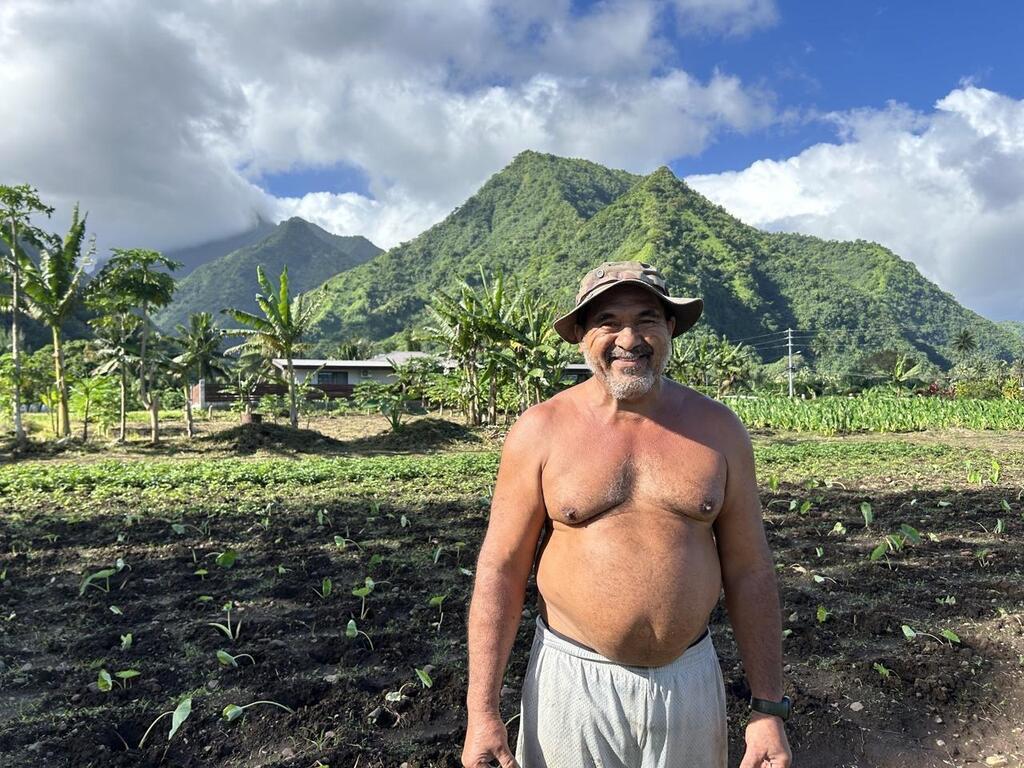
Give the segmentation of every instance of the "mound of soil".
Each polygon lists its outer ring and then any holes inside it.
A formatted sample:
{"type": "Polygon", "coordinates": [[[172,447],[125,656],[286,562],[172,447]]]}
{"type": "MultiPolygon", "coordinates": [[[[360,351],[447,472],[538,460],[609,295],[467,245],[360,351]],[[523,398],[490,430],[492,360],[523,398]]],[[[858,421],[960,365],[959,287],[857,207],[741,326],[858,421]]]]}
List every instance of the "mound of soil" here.
{"type": "Polygon", "coordinates": [[[450,421],[429,417],[401,425],[396,432],[389,431],[381,434],[348,441],[346,446],[354,450],[367,451],[376,450],[399,451],[413,451],[446,448],[462,443],[476,444],[482,442],[481,438],[473,431],[467,427],[450,421]]]}
{"type": "Polygon", "coordinates": [[[249,423],[239,425],[204,436],[200,439],[209,444],[243,455],[251,454],[261,450],[271,452],[322,453],[326,451],[336,451],[342,449],[345,444],[316,431],[271,423],[249,423]]]}

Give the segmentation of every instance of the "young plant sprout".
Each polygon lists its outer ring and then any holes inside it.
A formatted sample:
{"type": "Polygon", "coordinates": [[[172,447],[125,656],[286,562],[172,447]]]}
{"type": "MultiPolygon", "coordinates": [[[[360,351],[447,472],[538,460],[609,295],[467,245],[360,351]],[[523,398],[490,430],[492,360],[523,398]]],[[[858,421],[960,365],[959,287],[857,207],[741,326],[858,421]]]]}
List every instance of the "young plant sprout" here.
{"type": "Polygon", "coordinates": [[[110,589],[109,579],[128,566],[122,558],[118,558],[114,568],[109,568],[100,570],[93,573],[84,579],[80,586],[79,596],[83,596],[85,591],[90,585],[105,592],[109,593],[110,589]],[[103,586],[95,582],[101,579],[105,582],[103,586]]]}
{"type": "Polygon", "coordinates": [[[277,575],[283,575],[286,573],[292,571],[281,564],[278,564],[276,568],[277,575]]]}
{"type": "Polygon", "coordinates": [[[210,553],[206,556],[217,556],[215,561],[218,566],[229,569],[233,566],[239,554],[233,549],[229,549],[222,552],[210,553]]]}
{"type": "Polygon", "coordinates": [[[362,551],[362,547],[354,540],[346,536],[334,535],[334,541],[335,545],[339,550],[344,551],[349,545],[353,545],[360,551],[362,551]]]}
{"type": "MultiPolygon", "coordinates": [[[[905,624],[900,626],[903,633],[908,640],[912,640],[919,636],[928,636],[941,644],[942,642],[938,637],[932,634],[920,631],[913,628],[905,624]]],[[[961,641],[958,635],[952,631],[947,629],[940,630],[940,635],[947,640],[951,648],[954,643],[960,645],[961,641]]]]}
{"type": "Polygon", "coordinates": [[[464,541],[457,541],[453,545],[456,551],[456,563],[457,567],[461,565],[461,552],[468,544],[464,541]]]}
{"type": "Polygon", "coordinates": [[[317,522],[320,527],[328,526],[332,527],[332,522],[325,509],[321,509],[317,511],[317,522]]]}
{"type": "Polygon", "coordinates": [[[866,528],[869,528],[874,520],[874,515],[871,504],[865,501],[860,504],[860,509],[866,528]]]}
{"type": "Polygon", "coordinates": [[[360,620],[365,619],[367,614],[366,599],[373,591],[375,586],[375,582],[372,578],[367,576],[362,587],[353,588],[352,593],[355,597],[360,597],[362,602],[361,605],[360,620]]]}
{"type": "Polygon", "coordinates": [[[426,688],[432,687],[433,682],[428,670],[429,665],[423,669],[417,668],[413,668],[422,686],[426,688]]]}
{"type": "Polygon", "coordinates": [[[170,741],[180,727],[188,718],[191,712],[191,697],[186,697],[180,701],[175,710],[165,712],[160,715],[150,724],[139,743],[138,748],[142,749],[147,737],[157,723],[164,717],[168,715],[172,715],[172,721],[170,730],[168,734],[168,741],[170,741]]]}
{"type": "Polygon", "coordinates": [[[222,608],[227,614],[227,619],[226,624],[207,622],[208,625],[213,626],[223,632],[231,641],[236,642],[240,635],[241,620],[240,619],[232,630],[230,618],[230,613],[232,605],[232,601],[228,601],[222,608]]]}
{"type": "Polygon", "coordinates": [[[443,603],[448,594],[443,595],[435,595],[430,598],[429,605],[438,609],[439,615],[438,621],[432,624],[437,627],[438,632],[440,631],[441,623],[443,620],[443,603]]]}
{"type": "Polygon", "coordinates": [[[226,721],[231,722],[239,718],[244,714],[244,710],[258,704],[270,704],[281,708],[293,714],[296,712],[293,709],[277,702],[266,700],[260,700],[241,706],[230,704],[225,707],[222,712],[222,716],[226,721]]]}
{"type": "Polygon", "coordinates": [[[223,666],[239,667],[237,659],[244,657],[248,657],[254,666],[255,663],[254,658],[249,654],[242,653],[242,654],[233,655],[223,650],[217,650],[216,655],[218,660],[223,666]]]}
{"type": "Polygon", "coordinates": [[[371,639],[368,634],[358,629],[357,625],[354,619],[350,619],[347,625],[345,634],[349,639],[354,639],[359,635],[363,635],[369,644],[370,650],[375,650],[371,639]]]}
{"type": "Polygon", "coordinates": [[[872,667],[883,679],[888,680],[892,674],[890,670],[881,663],[877,662],[872,665],[872,667]]]}
{"type": "Polygon", "coordinates": [[[322,599],[326,599],[331,594],[332,588],[332,583],[330,579],[325,577],[322,581],[321,590],[317,590],[314,586],[310,588],[322,599]]]}
{"type": "Polygon", "coordinates": [[[108,692],[112,690],[115,679],[120,682],[118,683],[123,689],[128,687],[128,680],[142,674],[138,671],[129,669],[116,672],[112,678],[109,672],[105,669],[101,669],[98,675],[97,686],[101,692],[108,692]]]}
{"type": "Polygon", "coordinates": [[[115,605],[109,606],[109,610],[116,615],[123,615],[123,611],[119,606],[115,605]]]}
{"type": "Polygon", "coordinates": [[[820,623],[825,623],[832,614],[825,606],[819,605],[817,608],[816,615],[817,621],[820,623]]]}
{"type": "Polygon", "coordinates": [[[128,633],[120,636],[121,642],[121,650],[124,651],[128,650],[132,647],[133,639],[132,633],[128,633]]]}

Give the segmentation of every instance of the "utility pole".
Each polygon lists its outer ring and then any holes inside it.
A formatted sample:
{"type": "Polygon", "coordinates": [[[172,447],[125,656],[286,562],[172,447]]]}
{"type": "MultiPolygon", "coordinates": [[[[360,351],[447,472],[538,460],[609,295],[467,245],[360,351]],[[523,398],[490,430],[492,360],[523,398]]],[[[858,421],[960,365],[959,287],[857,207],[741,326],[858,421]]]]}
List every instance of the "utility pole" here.
{"type": "Polygon", "coordinates": [[[793,383],[793,364],[792,333],[792,329],[787,327],[788,364],[787,366],[788,376],[788,383],[789,397],[793,398],[794,394],[793,383]]]}

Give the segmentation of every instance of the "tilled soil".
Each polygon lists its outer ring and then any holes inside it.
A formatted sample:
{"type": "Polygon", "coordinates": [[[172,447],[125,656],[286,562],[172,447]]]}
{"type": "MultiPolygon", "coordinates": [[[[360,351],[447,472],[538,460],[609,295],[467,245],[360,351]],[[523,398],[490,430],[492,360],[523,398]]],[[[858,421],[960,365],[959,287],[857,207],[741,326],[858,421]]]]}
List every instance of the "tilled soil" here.
{"type": "MultiPolygon", "coordinates": [[[[0,516],[3,579],[0,583],[0,762],[4,766],[333,766],[458,766],[465,719],[465,620],[475,558],[486,524],[486,501],[373,507],[357,501],[325,509],[278,508],[256,518],[206,518],[198,508],[164,521],[125,507],[75,524],[60,522],[65,509],[15,524],[0,516]],[[168,742],[169,716],[158,722],[141,750],[138,745],[150,723],[190,694],[192,714],[168,742]],[[95,684],[100,669],[141,673],[104,693],[95,684]],[[119,557],[125,563],[108,581],[79,594],[84,575],[113,566],[119,557]],[[224,604],[230,599],[240,635],[233,641],[209,622],[225,622],[224,604]],[[288,707],[257,704],[232,723],[220,717],[225,706],[268,700],[288,707]],[[376,583],[364,606],[352,593],[369,575],[376,583]],[[239,554],[230,569],[216,564],[217,554],[231,548],[239,554]],[[218,648],[238,656],[238,668],[217,662],[218,648]],[[364,635],[345,635],[351,617],[364,635]],[[415,669],[427,672],[433,685],[424,687],[415,669]],[[324,578],[331,579],[332,593],[320,598],[324,578]],[[122,651],[122,635],[129,633],[133,644],[122,651]],[[440,607],[429,605],[435,595],[446,595],[440,607]]],[[[763,495],[768,536],[777,562],[784,616],[786,681],[796,709],[788,728],[798,767],[1021,765],[1024,753],[1024,578],[1021,567],[1024,520],[1016,491],[999,487],[892,493],[786,486],[763,495]],[[871,550],[905,523],[921,538],[871,561],[871,550]],[[874,521],[866,528],[860,505],[870,501],[874,521]]],[[[747,692],[724,610],[717,608],[711,621],[729,698],[731,766],[740,764],[747,692]]],[[[513,717],[532,633],[535,594],[531,588],[502,697],[504,716],[513,717]]],[[[514,744],[517,720],[508,727],[514,744]]]]}

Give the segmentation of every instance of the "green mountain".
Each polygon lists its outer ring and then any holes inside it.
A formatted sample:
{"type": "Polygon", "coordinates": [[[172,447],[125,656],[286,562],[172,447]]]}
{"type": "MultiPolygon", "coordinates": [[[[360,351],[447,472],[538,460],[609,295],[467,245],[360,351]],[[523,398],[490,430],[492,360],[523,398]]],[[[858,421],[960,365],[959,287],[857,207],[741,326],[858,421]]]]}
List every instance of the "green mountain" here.
{"type": "Polygon", "coordinates": [[[999,325],[1010,332],[1018,336],[1022,339],[1024,339],[1024,322],[1016,321],[1000,321],[999,325]]]}
{"type": "Polygon", "coordinates": [[[193,246],[165,252],[165,256],[183,265],[175,271],[175,277],[179,280],[186,276],[200,266],[239,249],[258,243],[266,238],[275,230],[276,226],[272,223],[260,218],[253,227],[239,234],[193,246]]]}
{"type": "Polygon", "coordinates": [[[751,339],[766,360],[781,355],[779,332],[793,327],[798,345],[824,363],[835,362],[872,348],[917,351],[943,366],[952,359],[952,338],[964,328],[971,330],[981,348],[1005,358],[1024,354],[1021,337],[965,308],[888,249],[866,241],[838,242],[800,235],[762,232],[743,223],[687,186],[664,167],[645,177],[608,169],[590,162],[525,151],[447,218],[418,237],[330,280],[316,290],[326,298],[316,333],[322,351],[344,338],[363,336],[392,345],[400,331],[423,323],[423,309],[435,291],[452,288],[460,279],[477,280],[481,268],[570,307],[582,274],[604,260],[637,259],[658,265],[676,294],[705,298],[704,325],[735,340],[751,339]]]}
{"type": "MultiPolygon", "coordinates": [[[[218,315],[221,309],[229,307],[258,313],[254,297],[260,291],[255,270],[259,264],[275,282],[284,266],[288,266],[290,286],[294,294],[313,289],[333,275],[363,264],[382,251],[362,236],[336,236],[296,216],[279,224],[264,238],[199,266],[178,282],[173,303],[155,316],[155,322],[166,330],[171,330],[179,323],[186,323],[191,312],[206,311],[218,315]]],[[[222,319],[218,323],[230,322],[222,319]]]]}

